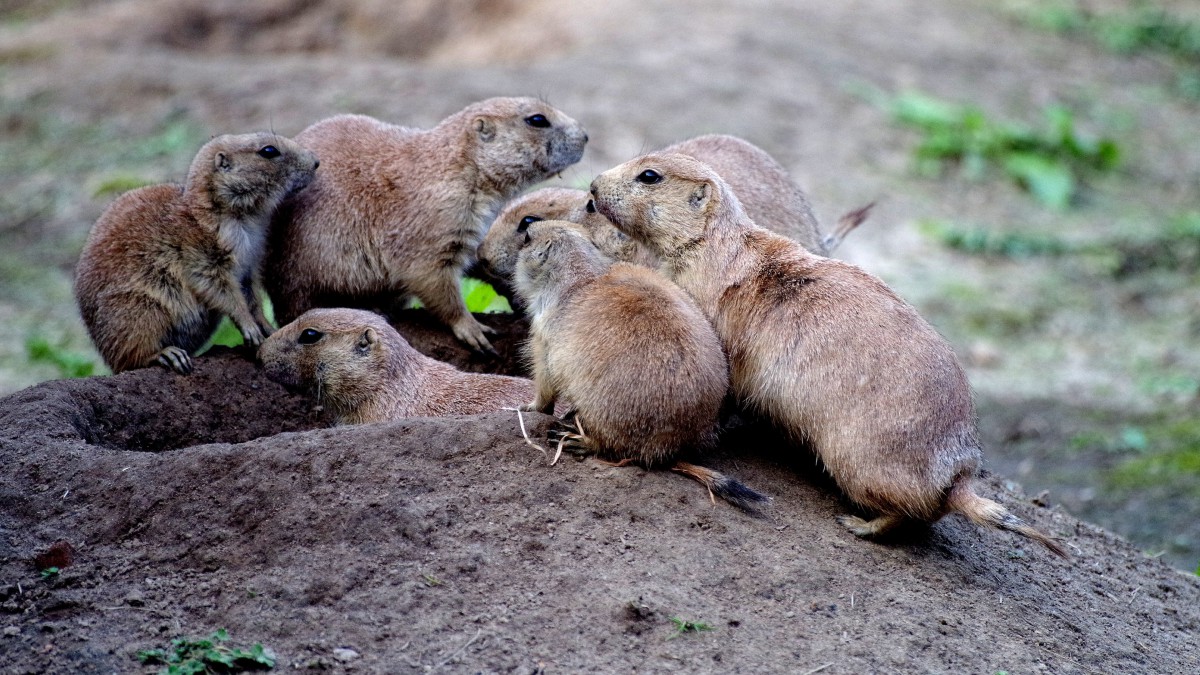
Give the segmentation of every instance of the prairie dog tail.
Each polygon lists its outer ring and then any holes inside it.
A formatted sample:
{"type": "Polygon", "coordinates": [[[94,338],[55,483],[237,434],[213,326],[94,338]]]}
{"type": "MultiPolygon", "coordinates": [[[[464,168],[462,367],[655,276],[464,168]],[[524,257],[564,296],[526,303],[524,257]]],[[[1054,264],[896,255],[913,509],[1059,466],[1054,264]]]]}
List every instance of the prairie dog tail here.
{"type": "Polygon", "coordinates": [[[1038,542],[1063,559],[1069,559],[1067,552],[1056,540],[1026,523],[996,502],[975,494],[970,479],[961,479],[950,491],[947,501],[948,510],[959,512],[976,524],[992,527],[1013,532],[1038,542]]]}
{"type": "Polygon", "coordinates": [[[693,478],[705,486],[713,496],[718,497],[748,512],[753,513],[757,511],[757,505],[770,501],[768,497],[721,473],[707,468],[684,462],[677,462],[671,470],[693,478]]]}
{"type": "Polygon", "coordinates": [[[846,235],[855,229],[869,217],[871,211],[875,205],[875,201],[864,206],[842,215],[832,233],[825,236],[822,243],[827,253],[832,253],[842,242],[846,235]]]}

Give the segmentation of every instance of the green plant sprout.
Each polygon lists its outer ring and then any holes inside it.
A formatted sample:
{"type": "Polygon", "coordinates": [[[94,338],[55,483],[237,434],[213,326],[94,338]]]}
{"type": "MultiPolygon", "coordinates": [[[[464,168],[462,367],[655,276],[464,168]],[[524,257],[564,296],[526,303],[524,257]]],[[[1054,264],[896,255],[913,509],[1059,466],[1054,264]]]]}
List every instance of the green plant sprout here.
{"type": "Polygon", "coordinates": [[[673,639],[687,633],[709,632],[715,630],[709,623],[685,620],[677,616],[671,616],[669,619],[675,627],[675,631],[666,639],[673,639]]]}
{"type": "Polygon", "coordinates": [[[193,640],[186,638],[177,638],[171,641],[171,650],[154,649],[138,651],[136,656],[143,664],[161,664],[165,666],[158,675],[203,675],[221,673],[234,673],[252,670],[272,669],[276,659],[264,649],[261,643],[256,643],[248,650],[232,648],[219,644],[228,640],[227,630],[221,628],[206,639],[193,640]]]}

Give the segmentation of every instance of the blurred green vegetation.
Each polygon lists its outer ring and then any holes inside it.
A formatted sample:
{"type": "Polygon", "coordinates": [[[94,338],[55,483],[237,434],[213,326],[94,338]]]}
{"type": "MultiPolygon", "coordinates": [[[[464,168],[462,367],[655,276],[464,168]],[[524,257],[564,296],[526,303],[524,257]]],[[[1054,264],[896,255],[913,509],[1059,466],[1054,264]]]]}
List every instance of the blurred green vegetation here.
{"type": "Polygon", "coordinates": [[[89,353],[70,350],[68,341],[64,339],[55,344],[43,337],[29,337],[25,344],[27,354],[31,363],[46,363],[55,367],[63,378],[89,377],[96,372],[96,364],[89,353]]]}
{"type": "Polygon", "coordinates": [[[1029,25],[1090,41],[1112,52],[1123,54],[1149,54],[1168,59],[1174,70],[1176,92],[1188,98],[1200,101],[1200,23],[1175,15],[1171,11],[1147,2],[1135,2],[1129,7],[1117,10],[1098,11],[1088,4],[1075,1],[1052,0],[1039,2],[1021,11],[1020,16],[1029,25]]]}
{"type": "Polygon", "coordinates": [[[1041,127],[990,118],[977,106],[946,101],[912,90],[892,97],[870,91],[864,92],[875,104],[888,112],[896,122],[917,129],[923,136],[914,150],[915,169],[922,175],[933,178],[942,176],[948,164],[956,164],[967,179],[980,180],[996,170],[1025,189],[1042,204],[1057,209],[1064,209],[1071,205],[1082,181],[1093,174],[1112,171],[1119,163],[1121,152],[1114,138],[1089,136],[1078,129],[1073,111],[1063,106],[1050,106],[1041,111],[1045,121],[1041,127]]]}

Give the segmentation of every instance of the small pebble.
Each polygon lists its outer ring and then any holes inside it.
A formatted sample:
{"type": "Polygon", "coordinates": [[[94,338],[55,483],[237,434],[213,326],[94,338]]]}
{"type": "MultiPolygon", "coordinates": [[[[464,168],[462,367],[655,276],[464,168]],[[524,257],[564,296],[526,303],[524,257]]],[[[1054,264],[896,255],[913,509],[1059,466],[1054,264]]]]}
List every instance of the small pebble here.
{"type": "Polygon", "coordinates": [[[16,626],[9,626],[4,628],[2,632],[4,636],[9,637],[16,636],[20,634],[20,628],[16,626]]]}
{"type": "Polygon", "coordinates": [[[335,648],[333,651],[333,657],[337,660],[343,662],[349,662],[360,657],[359,653],[352,649],[346,648],[335,648]]]}

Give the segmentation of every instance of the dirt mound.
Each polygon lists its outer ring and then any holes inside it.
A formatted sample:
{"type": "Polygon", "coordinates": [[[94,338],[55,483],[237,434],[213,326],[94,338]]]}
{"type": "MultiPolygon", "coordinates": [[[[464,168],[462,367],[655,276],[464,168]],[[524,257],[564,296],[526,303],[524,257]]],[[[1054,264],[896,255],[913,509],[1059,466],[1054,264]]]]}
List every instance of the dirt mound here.
{"type": "MultiPolygon", "coordinates": [[[[227,628],[235,642],[261,641],[277,653],[281,664],[367,672],[488,671],[806,672],[924,671],[1183,672],[1200,667],[1193,634],[1200,628],[1200,584],[1106,533],[1053,509],[1034,506],[993,480],[983,490],[1040,527],[1064,537],[1076,557],[1067,564],[1006,533],[979,531],[955,516],[882,545],[858,541],[833,521],[848,508],[806,457],[792,458],[776,440],[744,426],[709,463],[775,498],[762,518],[710,503],[701,486],[673,474],[568,460],[556,466],[522,441],[516,416],[508,413],[325,429],[313,405],[265,380],[253,364],[231,349],[203,356],[191,378],[153,368],[105,378],[44,383],[0,401],[0,609],[7,672],[130,672],[136,650],[165,645],[170,637],[227,628]],[[31,561],[59,539],[74,546],[74,564],[43,580],[31,561]],[[676,636],[680,621],[696,629],[676,636]]],[[[524,325],[511,317],[483,317],[503,333],[495,342],[506,358],[490,362],[467,354],[420,313],[410,313],[397,324],[417,347],[471,369],[512,372],[524,325]]],[[[551,418],[529,414],[530,433],[543,437],[551,418]]]]}

